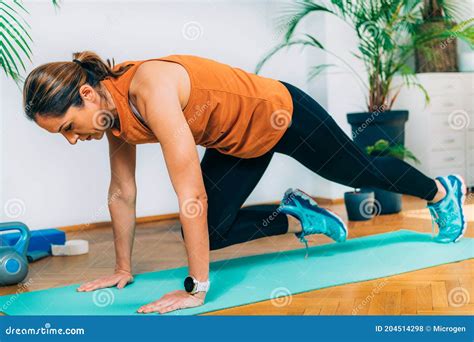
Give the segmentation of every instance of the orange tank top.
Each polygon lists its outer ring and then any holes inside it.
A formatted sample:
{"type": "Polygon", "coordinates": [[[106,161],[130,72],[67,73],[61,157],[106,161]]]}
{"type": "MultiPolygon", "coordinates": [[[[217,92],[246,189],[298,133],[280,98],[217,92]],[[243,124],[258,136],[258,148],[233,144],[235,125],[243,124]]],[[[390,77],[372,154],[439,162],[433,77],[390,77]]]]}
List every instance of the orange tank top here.
{"type": "Polygon", "coordinates": [[[131,112],[128,93],[131,81],[138,67],[146,61],[155,60],[174,62],[184,66],[190,78],[191,88],[188,102],[183,112],[197,145],[216,149],[222,153],[244,158],[252,158],[260,156],[269,151],[280,139],[290,124],[293,112],[293,103],[290,93],[282,83],[276,80],[256,75],[207,58],[189,55],[170,55],[166,57],[136,61],[127,61],[116,65],[114,69],[129,64],[133,65],[122,75],[116,79],[109,77],[101,82],[112,95],[119,117],[120,129],[112,128],[112,133],[126,142],[133,144],[153,143],[158,141],[152,131],[131,112]]]}

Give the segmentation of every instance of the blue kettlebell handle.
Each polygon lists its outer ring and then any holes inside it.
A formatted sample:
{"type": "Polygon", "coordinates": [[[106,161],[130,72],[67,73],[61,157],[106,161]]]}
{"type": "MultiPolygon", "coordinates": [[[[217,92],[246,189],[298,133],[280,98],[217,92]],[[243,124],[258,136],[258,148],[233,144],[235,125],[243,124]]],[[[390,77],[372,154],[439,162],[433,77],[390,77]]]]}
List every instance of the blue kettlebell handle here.
{"type": "Polygon", "coordinates": [[[3,223],[0,223],[0,231],[11,230],[18,230],[20,233],[20,238],[13,247],[20,255],[26,256],[26,254],[28,247],[31,234],[30,231],[26,225],[20,222],[7,222],[3,223]]]}

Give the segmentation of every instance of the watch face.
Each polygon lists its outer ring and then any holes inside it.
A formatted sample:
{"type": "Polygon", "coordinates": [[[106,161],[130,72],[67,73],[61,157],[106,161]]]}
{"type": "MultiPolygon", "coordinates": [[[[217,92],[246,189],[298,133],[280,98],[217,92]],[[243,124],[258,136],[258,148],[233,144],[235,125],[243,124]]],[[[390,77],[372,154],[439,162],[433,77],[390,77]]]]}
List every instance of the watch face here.
{"type": "Polygon", "coordinates": [[[184,283],[185,290],[188,292],[192,292],[192,291],[194,288],[194,282],[193,278],[188,276],[188,277],[185,278],[184,283]]]}

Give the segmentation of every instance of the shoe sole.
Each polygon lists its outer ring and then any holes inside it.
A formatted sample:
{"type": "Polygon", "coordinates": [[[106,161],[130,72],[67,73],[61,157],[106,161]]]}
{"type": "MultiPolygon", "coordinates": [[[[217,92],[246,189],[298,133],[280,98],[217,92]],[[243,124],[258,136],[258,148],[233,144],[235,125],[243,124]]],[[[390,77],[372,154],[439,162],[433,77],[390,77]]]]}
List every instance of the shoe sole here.
{"type": "MultiPolygon", "coordinates": [[[[296,193],[303,198],[303,199],[308,200],[311,205],[319,207],[319,206],[316,201],[313,200],[312,197],[303,191],[299,189],[296,189],[291,192],[296,193]]],[[[340,217],[330,211],[326,209],[325,209],[328,215],[337,220],[343,228],[345,232],[345,239],[339,242],[343,242],[347,239],[348,231],[347,227],[340,217]]]]}
{"type": "Polygon", "coordinates": [[[466,198],[467,190],[467,188],[464,180],[463,177],[457,174],[452,174],[447,177],[452,176],[456,178],[456,180],[460,181],[462,186],[462,195],[460,200],[460,202],[458,198],[459,206],[461,209],[461,217],[463,224],[461,231],[461,232],[458,237],[457,236],[453,242],[457,242],[458,241],[462,238],[465,233],[467,227],[467,223],[465,217],[462,207],[466,198]]]}

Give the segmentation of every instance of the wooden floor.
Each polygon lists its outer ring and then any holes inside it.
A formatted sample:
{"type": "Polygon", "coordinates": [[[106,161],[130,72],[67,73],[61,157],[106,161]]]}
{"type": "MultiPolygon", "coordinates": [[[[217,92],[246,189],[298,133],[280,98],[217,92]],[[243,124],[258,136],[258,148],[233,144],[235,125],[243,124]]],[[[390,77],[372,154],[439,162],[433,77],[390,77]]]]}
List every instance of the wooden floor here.
{"type": "MultiPolygon", "coordinates": [[[[211,313],[207,315],[380,315],[407,315],[474,314],[474,259],[403,274],[386,278],[317,290],[291,296],[274,303],[270,300],[211,313]]],[[[111,227],[68,233],[68,239],[87,239],[90,243],[90,251],[88,255],[69,257],[50,257],[31,264],[29,276],[21,287],[13,286],[0,288],[0,295],[55,287],[84,282],[112,272],[114,268],[114,253],[111,227]]],[[[133,257],[134,272],[138,273],[182,266],[186,265],[186,256],[177,221],[170,220],[142,224],[138,226],[133,257]]],[[[400,214],[379,216],[368,222],[349,222],[349,238],[357,237],[408,228],[423,232],[431,232],[431,222],[427,219],[410,217],[400,214]]],[[[292,234],[265,238],[211,252],[211,261],[299,248],[304,247],[292,234]]],[[[423,208],[426,203],[410,197],[404,197],[404,211],[423,208]]],[[[310,236],[310,245],[327,243],[331,241],[326,236],[310,236]]],[[[343,219],[347,219],[343,204],[326,206],[340,215],[343,219]]],[[[473,237],[474,222],[469,222],[466,236],[473,237]]],[[[466,203],[474,203],[474,196],[470,195],[466,203]]]]}

